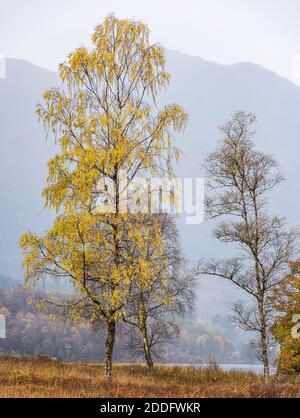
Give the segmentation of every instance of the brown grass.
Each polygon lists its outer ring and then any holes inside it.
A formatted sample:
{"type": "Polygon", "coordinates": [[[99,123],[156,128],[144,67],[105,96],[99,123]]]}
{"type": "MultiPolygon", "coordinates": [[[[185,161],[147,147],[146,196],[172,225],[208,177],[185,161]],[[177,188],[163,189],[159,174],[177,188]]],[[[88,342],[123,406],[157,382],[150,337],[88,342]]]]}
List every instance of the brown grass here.
{"type": "Polygon", "coordinates": [[[199,398],[214,397],[300,397],[300,384],[277,383],[274,377],[267,386],[263,383],[262,378],[251,372],[222,371],[217,368],[205,369],[185,368],[169,366],[158,366],[155,377],[147,376],[146,368],[141,365],[114,365],[114,380],[110,383],[106,383],[103,378],[103,367],[99,364],[69,363],[62,363],[41,358],[14,358],[0,357],[0,397],[44,397],[100,397],[195,397],[199,398]]]}

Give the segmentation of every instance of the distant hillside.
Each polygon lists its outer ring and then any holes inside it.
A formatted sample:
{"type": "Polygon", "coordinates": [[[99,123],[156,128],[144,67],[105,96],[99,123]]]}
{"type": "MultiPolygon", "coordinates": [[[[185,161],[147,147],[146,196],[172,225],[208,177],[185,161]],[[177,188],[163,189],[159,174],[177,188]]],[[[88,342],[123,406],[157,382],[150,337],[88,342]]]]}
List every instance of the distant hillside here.
{"type": "MultiPolygon", "coordinates": [[[[185,177],[201,176],[200,162],[205,152],[215,145],[218,137],[217,126],[227,120],[233,111],[242,110],[256,112],[259,119],[257,141],[259,147],[274,154],[280,164],[287,181],[272,198],[271,210],[287,216],[292,223],[297,224],[300,218],[298,214],[300,190],[298,163],[300,152],[300,90],[297,86],[269,71],[255,65],[245,63],[231,66],[221,65],[171,51],[167,51],[168,69],[172,75],[171,85],[167,92],[162,94],[160,103],[177,102],[184,106],[190,115],[190,123],[184,135],[178,139],[178,145],[183,149],[183,158],[178,169],[178,174],[185,177]]],[[[38,123],[34,111],[36,103],[40,101],[43,90],[58,84],[57,74],[35,66],[25,61],[10,59],[7,62],[7,79],[0,79],[0,114],[1,136],[0,173],[0,272],[21,279],[21,258],[18,242],[20,235],[29,229],[41,231],[49,224],[50,214],[42,210],[43,202],[40,194],[47,172],[46,162],[53,151],[52,142],[45,143],[43,129],[38,123]]],[[[185,253],[192,259],[214,255],[221,255],[227,252],[209,237],[210,224],[195,226],[180,225],[185,253]]],[[[232,297],[231,287],[212,281],[204,281],[200,289],[201,298],[199,302],[203,315],[217,313],[221,305],[227,303],[232,297]]]]}
{"type": "MultiPolygon", "coordinates": [[[[11,278],[7,276],[1,275],[0,273],[0,291],[8,292],[10,290],[15,286],[16,286],[17,282],[11,278]]],[[[0,307],[1,309],[1,305],[0,307]]]]}

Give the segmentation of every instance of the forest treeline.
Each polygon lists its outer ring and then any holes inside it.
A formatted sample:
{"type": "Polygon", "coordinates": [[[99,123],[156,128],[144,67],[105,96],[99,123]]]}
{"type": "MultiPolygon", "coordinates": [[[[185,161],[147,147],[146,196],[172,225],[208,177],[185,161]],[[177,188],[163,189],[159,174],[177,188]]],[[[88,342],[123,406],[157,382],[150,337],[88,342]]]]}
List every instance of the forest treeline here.
{"type": "MultiPolygon", "coordinates": [[[[0,314],[4,315],[6,319],[7,336],[6,340],[0,340],[0,354],[23,357],[32,356],[45,356],[51,359],[66,361],[102,362],[104,353],[105,328],[91,329],[88,322],[79,325],[73,324],[67,319],[53,320],[48,312],[41,312],[31,301],[36,300],[46,300],[46,291],[25,289],[21,286],[14,286],[9,290],[0,292],[0,314]]],[[[256,363],[256,355],[249,342],[237,344],[234,329],[227,320],[220,317],[215,317],[210,324],[201,322],[199,318],[191,317],[181,321],[177,324],[181,330],[173,341],[161,347],[159,356],[154,359],[162,363],[195,364],[206,364],[213,359],[222,364],[239,363],[252,364],[256,363]]],[[[117,362],[143,362],[143,345],[141,339],[134,350],[128,350],[128,330],[124,326],[118,330],[114,357],[117,362]]],[[[65,298],[62,293],[59,298],[65,298]]]]}

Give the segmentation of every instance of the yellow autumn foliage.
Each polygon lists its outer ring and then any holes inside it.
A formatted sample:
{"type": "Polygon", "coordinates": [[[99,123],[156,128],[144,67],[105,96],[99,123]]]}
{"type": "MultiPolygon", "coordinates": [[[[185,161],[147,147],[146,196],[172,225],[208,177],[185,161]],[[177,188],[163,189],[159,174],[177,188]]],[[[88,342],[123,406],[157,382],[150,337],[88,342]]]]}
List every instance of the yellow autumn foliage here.
{"type": "Polygon", "coordinates": [[[179,159],[179,151],[174,144],[174,133],[183,131],[187,120],[187,115],[180,105],[174,104],[157,109],[157,96],[161,89],[166,88],[170,78],[165,69],[165,60],[163,47],[150,44],[148,27],[143,23],[130,20],[121,20],[110,14],[94,31],[91,49],[83,47],[77,48],[59,68],[63,88],[47,90],[43,95],[44,103],[37,105],[37,114],[47,130],[54,133],[59,152],[48,162],[48,177],[43,193],[46,207],[56,210],[56,219],[51,229],[41,237],[29,232],[21,238],[26,274],[26,283],[32,283],[49,277],[71,281],[76,290],[76,299],[63,307],[73,319],[79,320],[87,308],[91,318],[101,317],[110,322],[126,315],[126,308],[134,282],[142,289],[149,288],[163,250],[163,242],[158,220],[143,226],[143,215],[123,213],[120,209],[119,184],[124,173],[129,182],[138,176],[147,177],[173,173],[173,160],[179,159]],[[105,185],[109,180],[115,187],[114,213],[95,211],[97,200],[104,191],[99,189],[99,182],[105,185]],[[152,251],[149,256],[149,239],[152,251]]]}

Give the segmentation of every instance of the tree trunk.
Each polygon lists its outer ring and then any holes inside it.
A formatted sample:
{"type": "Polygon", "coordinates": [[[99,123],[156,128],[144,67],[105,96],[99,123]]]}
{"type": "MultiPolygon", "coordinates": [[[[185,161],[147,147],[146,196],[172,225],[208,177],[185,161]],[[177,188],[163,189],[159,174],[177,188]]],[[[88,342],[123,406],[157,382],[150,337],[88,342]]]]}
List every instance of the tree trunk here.
{"type": "Polygon", "coordinates": [[[105,364],[104,375],[106,380],[111,380],[112,376],[112,359],[115,340],[116,324],[115,320],[111,320],[111,321],[107,323],[107,337],[105,343],[105,347],[104,366],[105,364]]]}
{"type": "Polygon", "coordinates": [[[148,372],[149,376],[154,374],[154,367],[149,340],[147,324],[147,313],[145,303],[144,296],[141,292],[139,304],[139,325],[143,340],[144,355],[147,364],[148,372]]]}
{"type": "Polygon", "coordinates": [[[267,338],[267,334],[266,329],[262,329],[261,336],[261,344],[262,358],[264,369],[264,377],[267,382],[268,380],[270,375],[269,360],[268,355],[267,338]]]}
{"type": "Polygon", "coordinates": [[[142,332],[143,338],[144,354],[147,365],[148,371],[148,373],[151,377],[154,373],[154,366],[150,348],[147,330],[147,328],[145,328],[142,332]]]}
{"type": "Polygon", "coordinates": [[[264,370],[264,375],[265,381],[268,381],[270,374],[269,366],[268,345],[268,337],[266,321],[264,306],[264,302],[260,300],[259,307],[260,322],[261,332],[260,330],[261,338],[261,354],[264,370]]]}

